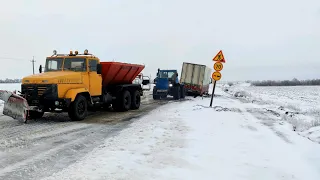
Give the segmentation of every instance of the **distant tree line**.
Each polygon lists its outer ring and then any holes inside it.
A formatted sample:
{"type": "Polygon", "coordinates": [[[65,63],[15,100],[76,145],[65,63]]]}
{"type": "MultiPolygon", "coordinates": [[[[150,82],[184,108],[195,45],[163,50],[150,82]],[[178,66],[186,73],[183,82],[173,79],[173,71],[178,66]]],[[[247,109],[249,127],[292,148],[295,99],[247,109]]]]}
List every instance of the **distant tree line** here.
{"type": "Polygon", "coordinates": [[[258,81],[245,81],[249,83],[250,83],[255,86],[316,86],[320,85],[320,79],[304,80],[299,80],[295,78],[292,80],[288,80],[276,81],[272,80],[258,81]]]}
{"type": "Polygon", "coordinates": [[[5,80],[1,80],[0,78],[0,83],[21,83],[21,79],[10,79],[6,78],[5,80]]]}

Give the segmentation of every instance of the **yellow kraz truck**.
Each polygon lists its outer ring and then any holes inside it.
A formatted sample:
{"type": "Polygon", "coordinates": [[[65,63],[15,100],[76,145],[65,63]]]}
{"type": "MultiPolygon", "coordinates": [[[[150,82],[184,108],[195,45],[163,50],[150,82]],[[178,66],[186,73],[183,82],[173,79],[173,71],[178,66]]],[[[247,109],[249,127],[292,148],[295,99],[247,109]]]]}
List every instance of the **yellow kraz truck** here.
{"type": "Polygon", "coordinates": [[[41,118],[45,112],[53,112],[57,111],[68,112],[69,117],[73,120],[83,120],[87,115],[88,107],[95,107],[96,105],[109,106],[118,111],[126,111],[130,109],[139,109],[142,93],[141,85],[132,83],[135,77],[144,69],[144,65],[132,64],[117,62],[100,62],[99,58],[89,53],[86,49],[83,54],[78,54],[78,51],[72,52],[68,54],[59,54],[55,51],[51,57],[47,57],[43,73],[41,64],[38,74],[25,77],[22,80],[20,96],[26,99],[28,106],[28,119],[34,119],[41,118]]]}

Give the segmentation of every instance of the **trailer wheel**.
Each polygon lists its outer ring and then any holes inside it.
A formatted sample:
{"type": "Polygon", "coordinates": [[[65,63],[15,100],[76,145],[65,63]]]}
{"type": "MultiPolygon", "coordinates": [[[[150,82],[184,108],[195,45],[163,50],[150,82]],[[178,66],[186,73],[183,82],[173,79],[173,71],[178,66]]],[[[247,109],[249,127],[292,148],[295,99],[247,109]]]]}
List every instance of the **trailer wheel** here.
{"type": "Polygon", "coordinates": [[[78,95],[74,101],[74,102],[71,103],[69,109],[68,114],[71,120],[75,121],[84,120],[87,115],[87,101],[85,97],[81,95],[78,95]]]}
{"type": "Polygon", "coordinates": [[[135,92],[134,90],[131,100],[131,109],[139,109],[141,101],[141,98],[140,93],[137,89],[135,92]]]}
{"type": "Polygon", "coordinates": [[[43,117],[44,113],[44,112],[33,111],[29,111],[29,119],[39,119],[43,117]]]}

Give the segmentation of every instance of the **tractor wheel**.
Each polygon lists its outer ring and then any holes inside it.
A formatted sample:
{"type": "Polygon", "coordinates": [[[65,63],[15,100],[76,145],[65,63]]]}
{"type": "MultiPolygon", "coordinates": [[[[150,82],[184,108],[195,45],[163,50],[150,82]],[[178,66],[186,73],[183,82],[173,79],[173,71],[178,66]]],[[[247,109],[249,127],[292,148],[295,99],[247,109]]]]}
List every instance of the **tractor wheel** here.
{"type": "Polygon", "coordinates": [[[184,99],[186,95],[186,90],[184,86],[181,86],[181,98],[184,99]]]}
{"type": "Polygon", "coordinates": [[[43,117],[44,113],[44,112],[33,111],[29,111],[29,119],[39,119],[43,117]]]}
{"type": "Polygon", "coordinates": [[[163,99],[166,99],[167,98],[167,94],[159,96],[163,99]]]}
{"type": "Polygon", "coordinates": [[[153,99],[155,100],[159,100],[160,98],[160,96],[158,95],[153,95],[153,99]]]}
{"type": "Polygon", "coordinates": [[[155,100],[159,100],[160,99],[160,95],[157,95],[156,92],[156,88],[154,86],[153,93],[153,99],[155,100]]]}
{"type": "Polygon", "coordinates": [[[131,100],[131,109],[139,109],[141,101],[141,99],[140,92],[137,90],[133,92],[131,100]]]}
{"type": "Polygon", "coordinates": [[[80,95],[78,95],[74,101],[70,104],[68,112],[69,118],[74,121],[79,121],[85,119],[85,118],[87,115],[87,109],[88,107],[87,100],[84,96],[80,95]]]}
{"type": "Polygon", "coordinates": [[[180,98],[181,90],[180,92],[180,87],[178,86],[174,88],[174,96],[173,96],[175,100],[178,100],[180,98]]]}

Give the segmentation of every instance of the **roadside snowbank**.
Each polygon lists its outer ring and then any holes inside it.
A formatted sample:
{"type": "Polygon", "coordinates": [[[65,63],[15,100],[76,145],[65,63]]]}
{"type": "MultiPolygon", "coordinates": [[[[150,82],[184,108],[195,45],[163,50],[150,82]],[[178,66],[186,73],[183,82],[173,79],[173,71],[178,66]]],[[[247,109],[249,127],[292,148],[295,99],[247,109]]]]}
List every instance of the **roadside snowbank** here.
{"type": "Polygon", "coordinates": [[[124,130],[118,135],[106,140],[104,144],[97,148],[78,162],[46,179],[152,179],[218,179],[223,180],[238,179],[264,179],[268,180],[287,179],[316,180],[320,179],[320,158],[318,153],[320,149],[318,145],[300,136],[284,127],[278,127],[285,132],[286,136],[290,139],[291,143],[286,142],[266,126],[261,123],[245,110],[245,105],[239,101],[228,98],[222,92],[217,89],[212,108],[208,107],[211,98],[201,98],[191,99],[182,103],[171,103],[155,110],[140,119],[133,120],[132,126],[124,130]]]}
{"type": "Polygon", "coordinates": [[[230,95],[244,102],[251,103],[259,105],[258,107],[264,109],[277,115],[277,116],[281,116],[282,120],[289,122],[293,127],[292,129],[302,135],[310,139],[317,140],[317,138],[320,143],[320,133],[318,133],[317,128],[311,128],[314,127],[320,127],[320,87],[316,86],[309,86],[305,87],[301,86],[287,87],[262,87],[248,86],[248,84],[240,84],[228,87],[223,87],[224,91],[230,95]],[[319,137],[315,138],[316,134],[319,137]]]}

